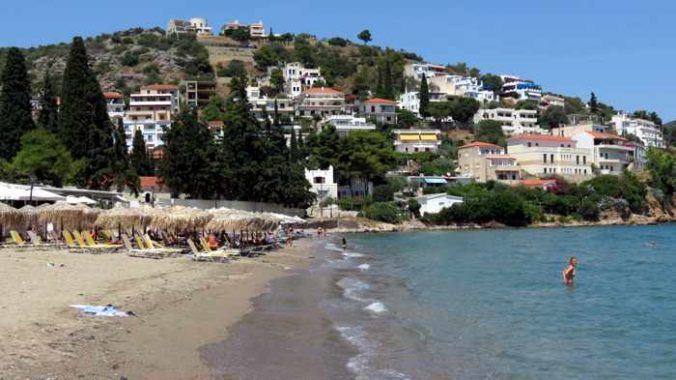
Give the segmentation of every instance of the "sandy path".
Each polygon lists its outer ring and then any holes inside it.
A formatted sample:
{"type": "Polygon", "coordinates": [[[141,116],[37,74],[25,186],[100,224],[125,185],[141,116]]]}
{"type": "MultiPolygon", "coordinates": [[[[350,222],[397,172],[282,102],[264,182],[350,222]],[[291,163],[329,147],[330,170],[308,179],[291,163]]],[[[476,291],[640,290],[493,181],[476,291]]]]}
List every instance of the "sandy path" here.
{"type": "Polygon", "coordinates": [[[250,310],[252,298],[264,292],[270,280],[306,267],[312,241],[302,241],[291,248],[274,252],[256,259],[241,259],[228,264],[194,262],[186,258],[155,260],[132,258],[122,254],[73,254],[57,251],[0,250],[0,328],[0,379],[74,379],[118,379],[122,376],[132,379],[198,379],[211,378],[208,370],[201,361],[198,349],[205,344],[221,340],[227,336],[227,329],[250,310]],[[133,310],[140,317],[118,318],[85,317],[67,305],[84,304],[114,304],[124,310],[133,310]]]}

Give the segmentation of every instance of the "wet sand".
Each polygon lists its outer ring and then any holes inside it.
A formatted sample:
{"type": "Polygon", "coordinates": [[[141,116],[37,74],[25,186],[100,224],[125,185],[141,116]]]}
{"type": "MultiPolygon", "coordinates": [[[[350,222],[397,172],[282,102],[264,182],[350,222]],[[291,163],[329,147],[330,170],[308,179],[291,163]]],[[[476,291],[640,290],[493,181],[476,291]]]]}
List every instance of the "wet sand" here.
{"type": "MultiPolygon", "coordinates": [[[[350,357],[356,354],[355,348],[343,339],[322,307],[322,303],[330,292],[335,292],[335,278],[324,272],[309,270],[290,277],[286,277],[274,280],[270,291],[256,299],[254,310],[233,326],[227,340],[204,346],[202,350],[202,356],[219,378],[245,380],[252,379],[351,379],[355,376],[347,370],[346,365],[350,357]]],[[[321,248],[316,246],[315,255],[322,255],[321,248]]]]}
{"type": "Polygon", "coordinates": [[[229,328],[252,309],[252,299],[265,293],[271,280],[301,271],[309,265],[312,240],[301,240],[292,247],[252,259],[243,258],[228,264],[194,262],[185,257],[160,260],[134,258],[121,254],[75,254],[58,251],[0,250],[0,287],[4,290],[0,302],[0,379],[121,379],[205,379],[222,377],[205,364],[200,354],[200,347],[227,339],[229,328]],[[69,304],[113,304],[124,310],[132,310],[139,317],[111,318],[84,316],[69,304]]]}

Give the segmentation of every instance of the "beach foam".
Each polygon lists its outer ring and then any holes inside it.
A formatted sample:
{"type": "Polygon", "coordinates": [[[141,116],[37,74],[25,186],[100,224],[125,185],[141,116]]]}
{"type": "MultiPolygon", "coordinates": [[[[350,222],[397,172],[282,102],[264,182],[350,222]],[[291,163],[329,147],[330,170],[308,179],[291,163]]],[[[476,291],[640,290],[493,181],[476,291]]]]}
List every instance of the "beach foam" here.
{"type": "Polygon", "coordinates": [[[343,296],[349,299],[360,302],[369,302],[369,300],[364,298],[360,296],[360,292],[361,292],[369,288],[368,284],[353,278],[345,277],[338,281],[337,285],[343,289],[343,296]]]}
{"type": "Polygon", "coordinates": [[[388,310],[382,302],[377,301],[370,304],[363,309],[374,314],[381,314],[387,312],[388,310]]]}
{"type": "Polygon", "coordinates": [[[364,254],[356,252],[343,252],[343,256],[347,258],[357,258],[364,257],[364,254]]]}
{"type": "Polygon", "coordinates": [[[370,269],[370,265],[366,263],[362,264],[357,267],[363,272],[368,271],[370,269]]]}
{"type": "Polygon", "coordinates": [[[337,326],[336,329],[340,332],[341,336],[358,349],[360,353],[350,359],[346,365],[349,370],[355,374],[357,380],[362,380],[381,379],[386,380],[393,379],[410,379],[407,375],[391,369],[387,369],[375,370],[370,367],[370,358],[377,353],[378,348],[376,343],[370,339],[362,327],[344,326],[337,326]]]}

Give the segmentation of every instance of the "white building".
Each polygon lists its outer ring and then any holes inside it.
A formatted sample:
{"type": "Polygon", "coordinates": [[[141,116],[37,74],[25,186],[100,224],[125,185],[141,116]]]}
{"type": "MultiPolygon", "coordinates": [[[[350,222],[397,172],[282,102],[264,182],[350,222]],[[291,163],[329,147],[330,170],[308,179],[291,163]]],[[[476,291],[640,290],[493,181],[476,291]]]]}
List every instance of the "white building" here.
{"type": "Polygon", "coordinates": [[[206,19],[197,17],[191,19],[187,21],[184,20],[170,19],[167,29],[167,34],[187,34],[208,35],[212,35],[212,29],[209,25],[206,19]]]}
{"type": "Polygon", "coordinates": [[[542,96],[540,101],[539,108],[543,110],[548,108],[552,106],[563,107],[561,108],[565,107],[565,100],[563,97],[547,94],[549,95],[544,95],[542,96]]]}
{"type": "Polygon", "coordinates": [[[664,148],[665,145],[662,131],[658,125],[651,121],[632,117],[625,113],[621,112],[612,117],[612,123],[616,131],[621,135],[632,134],[636,136],[644,143],[646,147],[651,147],[664,148]]]}
{"type": "Polygon", "coordinates": [[[540,103],[542,96],[542,91],[540,86],[529,80],[525,80],[517,76],[507,75],[501,75],[501,79],[503,80],[502,93],[502,97],[512,97],[518,100],[531,100],[540,103]]]}
{"type": "Polygon", "coordinates": [[[125,104],[123,95],[117,92],[104,92],[104,96],[106,100],[108,115],[111,120],[119,119],[124,117],[124,112],[125,104]]]}
{"type": "Polygon", "coordinates": [[[483,120],[492,120],[500,122],[505,135],[509,136],[527,133],[528,134],[541,134],[544,132],[537,123],[537,111],[524,109],[518,110],[510,108],[495,108],[493,109],[481,109],[474,115],[474,123],[476,124],[483,120]]]}
{"type": "Polygon", "coordinates": [[[314,192],[317,196],[317,203],[329,198],[338,199],[338,186],[334,177],[334,170],[331,165],[327,170],[311,170],[305,169],[305,177],[311,185],[310,191],[314,192]]]}
{"type": "Polygon", "coordinates": [[[420,81],[424,74],[428,81],[429,79],[434,77],[438,75],[445,75],[447,72],[445,66],[440,65],[436,65],[428,63],[407,63],[404,68],[404,72],[405,76],[413,77],[420,81]]]}
{"type": "Polygon", "coordinates": [[[560,175],[569,180],[576,181],[587,179],[592,175],[591,169],[592,159],[590,150],[577,148],[577,141],[567,137],[544,135],[523,134],[508,138],[508,155],[516,159],[521,169],[527,173],[542,177],[560,175]]]}
{"type": "Polygon", "coordinates": [[[376,126],[374,124],[367,122],[366,118],[362,117],[356,117],[352,115],[331,115],[326,118],[326,123],[332,125],[336,128],[336,132],[341,136],[345,136],[353,131],[359,131],[361,130],[372,131],[376,129],[376,126]]]}
{"type": "Polygon", "coordinates": [[[318,84],[318,82],[325,82],[325,79],[321,75],[321,68],[305,68],[300,62],[292,62],[284,65],[282,70],[285,82],[285,91],[291,96],[295,97],[301,95],[303,90],[307,88],[311,88],[318,84]]]}
{"type": "Polygon", "coordinates": [[[168,85],[149,85],[141,88],[139,93],[131,94],[130,97],[129,110],[125,113],[124,120],[124,126],[128,147],[132,148],[133,137],[137,129],[142,131],[147,148],[151,149],[164,144],[162,139],[165,128],[170,128],[173,115],[179,108],[179,102],[175,97],[178,93],[178,86],[168,85]]]}
{"type": "Polygon", "coordinates": [[[420,212],[421,216],[428,214],[436,214],[443,210],[443,209],[451,207],[455,204],[461,204],[465,200],[461,197],[445,194],[447,193],[440,193],[436,194],[423,195],[415,199],[421,204],[420,212]]]}
{"type": "Polygon", "coordinates": [[[221,29],[221,34],[226,35],[228,31],[233,30],[244,30],[248,31],[250,37],[255,39],[256,38],[262,38],[267,37],[264,24],[262,21],[250,24],[241,24],[238,19],[223,25],[221,29]]]}
{"type": "Polygon", "coordinates": [[[375,119],[377,122],[385,124],[397,124],[397,119],[396,110],[397,102],[388,99],[376,98],[371,98],[361,103],[359,107],[359,113],[367,117],[375,119]]]}
{"type": "Polygon", "coordinates": [[[399,108],[412,112],[417,115],[419,115],[420,104],[419,91],[409,91],[411,92],[406,92],[400,95],[398,100],[398,104],[399,108]]]}
{"type": "Polygon", "coordinates": [[[317,116],[324,117],[330,115],[338,115],[343,113],[345,109],[345,96],[343,92],[327,87],[316,87],[306,89],[297,100],[298,104],[297,109],[297,115],[303,117],[312,117],[317,116]]]}
{"type": "Polygon", "coordinates": [[[483,84],[479,79],[469,76],[449,74],[448,75],[438,76],[434,77],[430,82],[439,88],[439,92],[446,94],[448,96],[459,96],[472,98],[482,103],[498,100],[493,91],[485,90],[483,88],[483,84]]]}

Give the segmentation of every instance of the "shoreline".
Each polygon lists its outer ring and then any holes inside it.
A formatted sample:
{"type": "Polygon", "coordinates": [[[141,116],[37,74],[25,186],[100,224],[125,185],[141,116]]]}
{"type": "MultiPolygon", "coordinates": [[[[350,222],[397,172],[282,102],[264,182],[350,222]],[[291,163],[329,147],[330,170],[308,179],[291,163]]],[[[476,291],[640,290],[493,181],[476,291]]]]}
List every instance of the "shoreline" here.
{"type": "Polygon", "coordinates": [[[227,339],[228,329],[253,310],[254,300],[269,291],[273,280],[305,271],[312,260],[312,248],[318,240],[308,238],[295,241],[294,246],[281,249],[255,259],[242,258],[227,264],[194,262],[185,257],[160,260],[148,260],[113,254],[75,254],[59,251],[0,250],[0,286],[12,290],[0,300],[0,330],[4,338],[0,346],[0,371],[2,378],[99,379],[196,379],[213,378],[214,374],[200,355],[200,347],[227,339]],[[70,304],[114,305],[125,311],[133,311],[136,316],[113,318],[86,316],[71,308],[70,304]]]}

